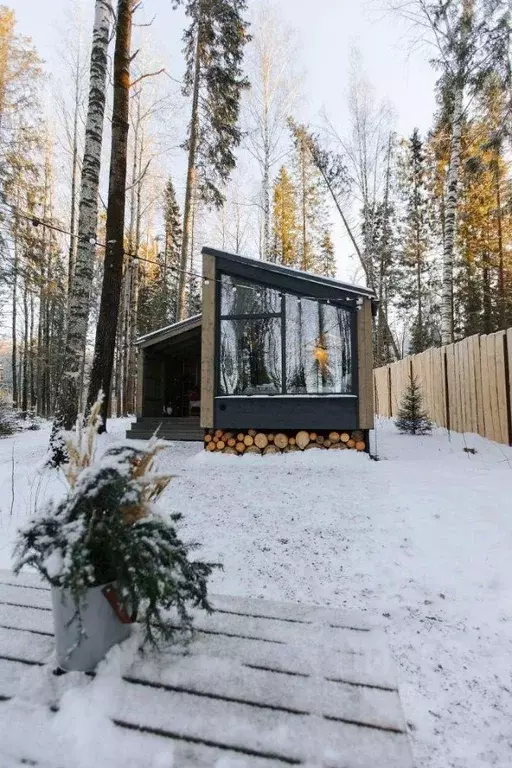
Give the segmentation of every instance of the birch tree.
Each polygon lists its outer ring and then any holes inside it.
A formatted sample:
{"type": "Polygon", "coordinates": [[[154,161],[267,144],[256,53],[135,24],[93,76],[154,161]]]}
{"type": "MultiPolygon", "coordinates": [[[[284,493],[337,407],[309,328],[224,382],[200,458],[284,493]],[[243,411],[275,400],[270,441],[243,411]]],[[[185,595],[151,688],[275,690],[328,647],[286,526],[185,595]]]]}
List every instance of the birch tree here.
{"type": "MultiPolygon", "coordinates": [[[[59,429],[71,429],[77,417],[79,400],[79,388],[81,367],[86,348],[91,289],[93,279],[98,219],[98,203],[104,116],[106,99],[107,61],[112,15],[112,10],[109,0],[96,0],[90,66],[89,98],[88,102],[79,204],[76,260],[70,296],[63,372],[54,425],[53,438],[59,429]]],[[[64,458],[59,441],[54,439],[53,459],[57,464],[64,458]]]]}
{"type": "Polygon", "coordinates": [[[260,258],[271,261],[274,257],[271,233],[271,189],[273,168],[283,160],[289,149],[287,145],[287,119],[296,109],[301,93],[301,76],[296,72],[295,62],[298,57],[298,46],[292,31],[283,24],[279,17],[276,6],[267,1],[260,4],[251,26],[253,38],[248,50],[248,69],[252,86],[247,99],[247,148],[258,164],[261,176],[262,235],[260,258]]]}
{"type": "Polygon", "coordinates": [[[112,378],[123,271],[127,165],[129,118],[131,43],[133,16],[136,6],[136,0],[118,0],[116,30],[116,38],[113,69],[114,91],[112,114],[112,132],[106,230],[106,246],[101,297],[93,360],[88,392],[88,405],[92,406],[101,390],[106,394],[101,409],[102,424],[101,431],[105,431],[112,378]]]}

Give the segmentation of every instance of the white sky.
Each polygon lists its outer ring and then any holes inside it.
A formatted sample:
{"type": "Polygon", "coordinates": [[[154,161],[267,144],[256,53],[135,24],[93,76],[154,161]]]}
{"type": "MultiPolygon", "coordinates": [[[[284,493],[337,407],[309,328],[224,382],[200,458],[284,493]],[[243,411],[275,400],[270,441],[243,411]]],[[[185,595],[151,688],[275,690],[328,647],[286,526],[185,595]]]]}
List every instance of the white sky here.
{"type": "MultiPolygon", "coordinates": [[[[297,32],[301,59],[297,65],[306,71],[305,97],[300,116],[302,120],[313,125],[320,125],[323,110],[340,133],[344,133],[347,122],[346,98],[351,51],[355,45],[361,52],[365,70],[379,98],[391,101],[396,113],[396,128],[399,134],[408,135],[416,125],[424,132],[430,126],[435,105],[433,91],[435,75],[428,61],[428,50],[411,52],[404,25],[398,18],[387,16],[377,0],[274,0],[284,21],[297,32]]],[[[10,0],[18,16],[19,32],[30,36],[51,73],[55,72],[58,66],[56,50],[61,35],[63,11],[71,5],[71,0],[10,0]]],[[[172,11],[172,0],[144,0],[142,9],[137,13],[139,21],[148,21],[155,16],[151,31],[159,54],[170,74],[180,78],[183,66],[181,53],[183,25],[183,13],[172,11]]],[[[340,225],[335,223],[335,235],[340,278],[350,279],[354,277],[355,262],[347,258],[350,250],[340,225]]],[[[181,170],[177,170],[174,174],[179,190],[181,170]]],[[[87,7],[93,10],[95,0],[87,0],[87,7]]],[[[250,8],[255,7],[260,0],[249,0],[250,8]]],[[[176,157],[178,169],[183,161],[176,157]]]]}

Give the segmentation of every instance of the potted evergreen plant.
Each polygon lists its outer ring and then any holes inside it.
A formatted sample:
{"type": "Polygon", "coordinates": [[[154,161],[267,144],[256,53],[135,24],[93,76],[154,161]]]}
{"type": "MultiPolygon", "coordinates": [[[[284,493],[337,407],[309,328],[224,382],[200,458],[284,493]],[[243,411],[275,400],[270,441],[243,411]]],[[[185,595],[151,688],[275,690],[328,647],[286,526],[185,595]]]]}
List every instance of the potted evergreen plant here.
{"type": "Polygon", "coordinates": [[[92,670],[112,645],[125,639],[131,633],[130,624],[136,619],[143,625],[145,640],[154,645],[171,639],[177,629],[190,629],[192,620],[187,608],[188,604],[211,611],[207,596],[207,579],[217,564],[189,560],[189,553],[199,544],[183,543],[175,529],[181,514],[163,515],[155,505],[172,478],[153,471],[155,457],[164,445],[154,438],[144,450],[125,443],[113,444],[98,460],[95,448],[101,402],[101,397],[91,411],[86,427],[77,424],[75,434],[67,443],[69,462],[64,470],[70,488],[62,501],[46,503],[40,515],[19,532],[15,550],[16,559],[14,570],[17,575],[24,566],[35,567],[51,587],[58,664],[63,670],[92,670]]]}

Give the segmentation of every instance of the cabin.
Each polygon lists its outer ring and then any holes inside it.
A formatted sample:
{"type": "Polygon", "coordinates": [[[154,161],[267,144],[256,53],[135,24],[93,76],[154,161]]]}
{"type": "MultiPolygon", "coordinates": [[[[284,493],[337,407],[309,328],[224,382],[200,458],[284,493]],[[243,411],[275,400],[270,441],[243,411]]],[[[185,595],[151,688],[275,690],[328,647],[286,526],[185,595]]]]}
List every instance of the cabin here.
{"type": "Polygon", "coordinates": [[[373,291],[283,266],[205,247],[203,251],[203,313],[143,336],[138,340],[139,358],[137,397],[137,419],[127,437],[148,439],[158,427],[160,437],[177,440],[204,440],[206,449],[231,453],[288,451],[316,447],[368,449],[368,431],[373,428],[372,320],[377,306],[373,291]]]}

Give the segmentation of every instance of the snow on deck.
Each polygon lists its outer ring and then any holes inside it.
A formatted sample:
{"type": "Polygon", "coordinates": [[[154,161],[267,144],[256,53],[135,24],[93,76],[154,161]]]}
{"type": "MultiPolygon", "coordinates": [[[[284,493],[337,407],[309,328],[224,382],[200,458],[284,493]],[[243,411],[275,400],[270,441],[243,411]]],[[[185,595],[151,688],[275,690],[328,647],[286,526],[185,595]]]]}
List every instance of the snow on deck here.
{"type": "MultiPolygon", "coordinates": [[[[437,429],[431,437],[415,438],[398,435],[392,424],[381,420],[377,432],[378,463],[351,452],[315,451],[267,457],[206,455],[199,444],[171,444],[161,463],[178,475],[167,491],[169,507],[185,513],[185,534],[204,543],[200,556],[224,562],[225,570],[214,574],[211,589],[218,594],[315,604],[364,613],[370,621],[384,627],[398,671],[399,689],[417,768],[509,768],[512,751],[512,592],[510,553],[512,549],[512,450],[472,435],[461,436],[437,429]],[[475,456],[464,452],[464,446],[477,449],[475,456]]],[[[48,441],[48,429],[0,440],[0,567],[9,568],[11,543],[17,525],[24,521],[38,499],[63,491],[63,482],[51,472],[36,473],[48,441]],[[11,463],[15,451],[15,501],[11,518],[11,463]]],[[[104,441],[120,438],[128,422],[119,420],[104,441]]],[[[245,765],[240,756],[221,765],[245,765]]],[[[87,716],[93,718],[96,706],[91,701],[87,716]]],[[[171,765],[163,757],[157,768],[171,765]]]]}
{"type": "Polygon", "coordinates": [[[47,765],[70,764],[124,766],[133,759],[132,744],[123,744],[118,733],[98,763],[98,744],[112,727],[145,736],[145,765],[162,753],[162,740],[167,742],[168,763],[177,766],[217,765],[221,754],[227,760],[242,757],[246,766],[312,765],[351,768],[374,768],[376,754],[382,767],[413,768],[393,665],[380,632],[352,612],[293,604],[283,604],[255,599],[212,597],[214,614],[196,613],[196,636],[188,646],[177,645],[162,653],[135,654],[135,637],[112,651],[93,679],[76,673],[52,679],[53,656],[52,652],[50,592],[32,580],[13,580],[8,570],[0,573],[0,741],[3,759],[47,765]],[[34,717],[45,718],[52,718],[28,741],[34,717]],[[87,716],[88,704],[102,697],[92,725],[87,716]],[[65,738],[54,738],[57,722],[67,723],[65,738]],[[84,749],[83,730],[89,732],[89,744],[84,749]]]}

